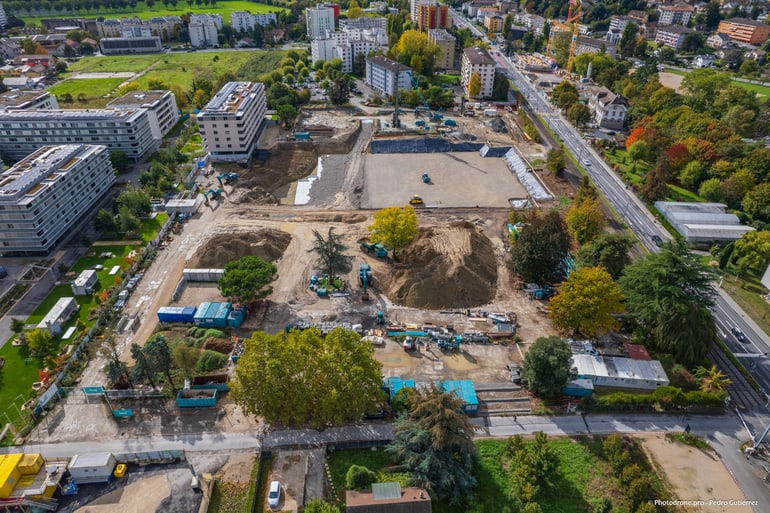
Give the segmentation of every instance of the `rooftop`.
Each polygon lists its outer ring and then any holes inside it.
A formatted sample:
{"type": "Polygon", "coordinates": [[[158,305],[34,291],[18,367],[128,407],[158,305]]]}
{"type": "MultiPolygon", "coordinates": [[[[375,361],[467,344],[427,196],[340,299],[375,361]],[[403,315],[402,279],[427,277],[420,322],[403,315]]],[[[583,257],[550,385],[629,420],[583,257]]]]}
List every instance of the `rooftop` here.
{"type": "Polygon", "coordinates": [[[732,19],[722,20],[726,23],[736,24],[755,27],[768,27],[768,25],[764,23],[752,19],[744,18],[730,18],[732,19]]]}
{"type": "Polygon", "coordinates": [[[103,109],[87,109],[83,110],[69,109],[64,110],[28,109],[26,110],[11,110],[0,112],[0,121],[51,121],[55,119],[64,121],[68,120],[81,121],[96,121],[103,120],[112,121],[117,120],[129,122],[135,117],[145,112],[143,109],[123,109],[119,110],[103,109]]]}
{"type": "Polygon", "coordinates": [[[668,384],[669,380],[660,362],[656,360],[641,360],[629,358],[604,356],[596,356],[585,354],[572,354],[573,361],[578,370],[578,376],[610,377],[628,379],[664,382],[668,384]]]}
{"type": "Polygon", "coordinates": [[[232,113],[236,113],[240,111],[245,104],[245,100],[265,86],[261,83],[255,82],[229,82],[222,87],[202,110],[201,114],[232,113]]]}
{"type": "Polygon", "coordinates": [[[662,26],[658,27],[658,32],[662,32],[680,34],[688,34],[694,32],[694,31],[686,27],[678,25],[671,25],[669,26],[662,26]]]}
{"type": "Polygon", "coordinates": [[[429,36],[437,40],[441,40],[454,41],[457,39],[444,29],[429,29],[428,32],[429,36]]]}
{"type": "Polygon", "coordinates": [[[50,93],[43,91],[21,91],[15,90],[13,91],[9,91],[0,95],[0,108],[24,108],[25,105],[42,97],[50,96],[50,93]]]}
{"type": "Polygon", "coordinates": [[[464,54],[470,63],[474,65],[494,65],[495,63],[487,51],[478,47],[472,47],[464,49],[464,54]]]}
{"type": "Polygon", "coordinates": [[[374,56],[369,58],[366,60],[379,67],[385,68],[393,72],[411,71],[409,67],[392,60],[386,58],[381,56],[374,56]]]}
{"type": "Polygon", "coordinates": [[[161,100],[165,95],[169,94],[169,91],[163,90],[149,90],[147,91],[132,91],[121,97],[114,100],[107,104],[110,107],[114,107],[118,106],[123,107],[146,108],[161,100]]]}

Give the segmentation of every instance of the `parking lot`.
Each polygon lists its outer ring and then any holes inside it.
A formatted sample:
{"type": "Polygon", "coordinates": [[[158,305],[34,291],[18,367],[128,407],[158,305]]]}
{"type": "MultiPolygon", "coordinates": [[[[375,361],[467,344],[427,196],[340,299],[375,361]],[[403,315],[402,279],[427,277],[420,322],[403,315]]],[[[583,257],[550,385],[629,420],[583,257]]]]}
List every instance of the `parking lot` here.
{"type": "Polygon", "coordinates": [[[364,166],[364,189],[360,207],[375,209],[404,204],[416,193],[424,199],[426,206],[457,207],[509,207],[511,198],[526,198],[526,191],[501,158],[483,158],[476,152],[457,153],[399,154],[366,154],[364,166]],[[422,173],[429,173],[431,182],[427,184],[422,181],[422,173]]]}

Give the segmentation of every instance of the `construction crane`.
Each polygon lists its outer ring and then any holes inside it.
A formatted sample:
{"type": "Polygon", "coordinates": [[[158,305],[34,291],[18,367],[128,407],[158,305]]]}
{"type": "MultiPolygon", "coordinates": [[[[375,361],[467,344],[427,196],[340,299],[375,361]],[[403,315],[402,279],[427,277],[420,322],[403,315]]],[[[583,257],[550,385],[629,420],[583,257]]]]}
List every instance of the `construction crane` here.
{"type": "Polygon", "coordinates": [[[582,17],[582,7],[579,0],[570,0],[567,20],[563,23],[556,20],[551,20],[551,27],[546,54],[548,58],[553,58],[553,51],[556,29],[560,29],[559,31],[571,32],[571,39],[569,49],[568,60],[566,69],[567,77],[571,77],[572,68],[574,64],[575,53],[577,48],[580,21],[582,17]]]}
{"type": "Polygon", "coordinates": [[[426,99],[420,90],[419,85],[417,81],[414,77],[411,71],[406,71],[409,77],[411,82],[412,88],[417,91],[422,103],[422,107],[418,106],[415,110],[415,114],[418,115],[421,110],[425,110],[428,114],[432,121],[440,121],[443,119],[443,115],[440,110],[437,112],[433,112],[430,107],[426,99]]]}

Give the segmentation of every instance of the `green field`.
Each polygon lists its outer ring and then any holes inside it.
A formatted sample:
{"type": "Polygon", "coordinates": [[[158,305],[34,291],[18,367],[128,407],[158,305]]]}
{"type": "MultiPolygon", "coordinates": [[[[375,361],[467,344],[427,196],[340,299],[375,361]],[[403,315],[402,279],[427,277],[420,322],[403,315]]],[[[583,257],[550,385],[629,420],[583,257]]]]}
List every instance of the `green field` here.
{"type": "MultiPolygon", "coordinates": [[[[748,90],[755,92],[759,100],[763,102],[770,100],[770,86],[747,83],[742,81],[731,80],[731,83],[748,90]]],[[[681,76],[687,76],[688,72],[670,68],[666,68],[662,71],[681,76]]]]}
{"type": "MultiPolygon", "coordinates": [[[[90,18],[99,16],[107,18],[116,18],[128,16],[137,17],[141,19],[148,19],[154,17],[175,15],[180,16],[189,13],[208,13],[221,15],[224,24],[230,25],[230,14],[235,11],[249,11],[253,13],[281,12],[286,10],[281,7],[239,0],[226,0],[217,2],[215,6],[195,5],[191,7],[185,2],[179,2],[175,8],[166,8],[161,2],[157,2],[149,9],[143,2],[139,2],[135,8],[97,9],[74,10],[66,12],[66,17],[73,17],[80,16],[90,18]]],[[[18,17],[28,25],[41,25],[40,20],[45,19],[65,16],[65,14],[55,14],[44,16],[25,16],[23,12],[18,17]]]]}
{"type": "Polygon", "coordinates": [[[69,109],[84,108],[101,108],[114,99],[117,95],[112,93],[126,79],[118,78],[99,78],[97,79],[72,79],[63,81],[52,86],[48,91],[57,96],[61,108],[69,109]],[[70,94],[74,100],[70,103],[62,102],[61,99],[64,94],[70,94]],[[79,94],[84,94],[86,98],[85,101],[78,100],[79,94]]]}

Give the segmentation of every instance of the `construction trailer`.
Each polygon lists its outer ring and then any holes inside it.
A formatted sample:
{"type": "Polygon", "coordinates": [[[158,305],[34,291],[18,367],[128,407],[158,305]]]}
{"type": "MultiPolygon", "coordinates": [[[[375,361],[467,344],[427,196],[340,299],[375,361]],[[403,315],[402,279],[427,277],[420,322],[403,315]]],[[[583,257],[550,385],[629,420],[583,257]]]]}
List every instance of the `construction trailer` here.
{"type": "Polygon", "coordinates": [[[52,336],[56,337],[62,335],[63,327],[72,316],[79,310],[79,306],[73,297],[64,297],[59,299],[38,325],[36,329],[44,329],[49,331],[52,336]]]}
{"type": "Polygon", "coordinates": [[[463,401],[462,410],[466,415],[473,416],[477,414],[479,407],[479,403],[472,380],[447,380],[440,383],[440,389],[444,392],[452,392],[463,401]]]}
{"type": "Polygon", "coordinates": [[[167,306],[165,307],[160,307],[157,313],[159,321],[165,323],[195,323],[195,315],[197,311],[197,307],[191,306],[167,306]]]}
{"type": "Polygon", "coordinates": [[[662,386],[669,386],[669,380],[660,362],[656,360],[638,360],[630,358],[593,355],[587,354],[573,354],[572,358],[577,377],[591,380],[594,386],[613,388],[634,389],[650,391],[662,386]]]}
{"type": "Polygon", "coordinates": [[[74,295],[89,295],[93,293],[95,287],[98,282],[98,275],[96,270],[90,269],[81,272],[71,285],[71,288],[74,295]]]}
{"type": "Polygon", "coordinates": [[[97,453],[81,454],[73,456],[69,463],[68,470],[73,481],[78,485],[90,483],[108,483],[112,481],[113,477],[113,472],[117,464],[117,460],[113,454],[108,452],[97,453]]]}
{"type": "Polygon", "coordinates": [[[384,389],[385,387],[388,393],[391,402],[399,391],[405,388],[415,388],[415,381],[412,379],[403,379],[398,376],[389,377],[385,380],[384,389]]]}
{"type": "Polygon", "coordinates": [[[225,328],[228,324],[228,317],[232,309],[232,304],[228,302],[202,302],[199,306],[194,316],[194,322],[196,326],[206,327],[225,328]]]}

